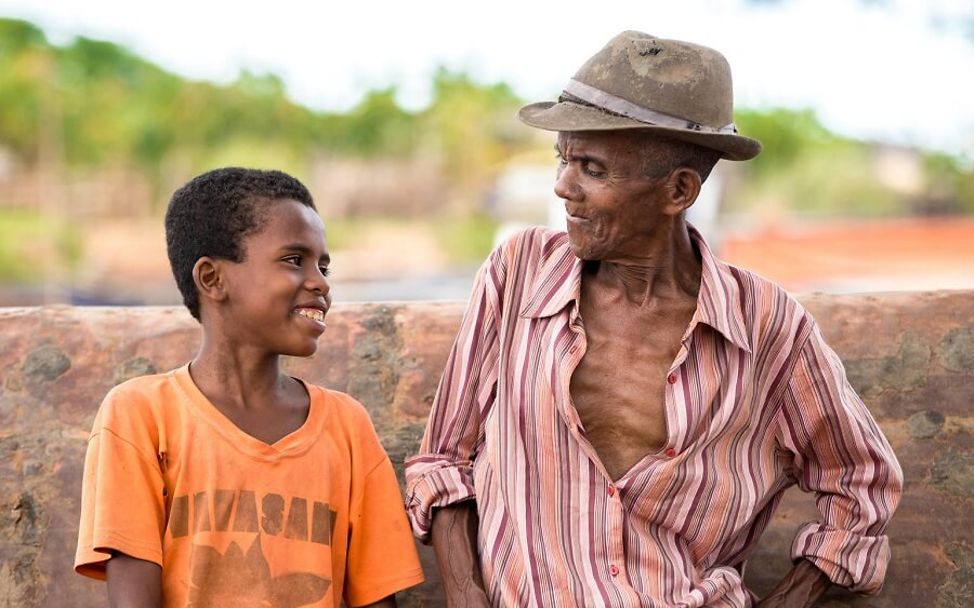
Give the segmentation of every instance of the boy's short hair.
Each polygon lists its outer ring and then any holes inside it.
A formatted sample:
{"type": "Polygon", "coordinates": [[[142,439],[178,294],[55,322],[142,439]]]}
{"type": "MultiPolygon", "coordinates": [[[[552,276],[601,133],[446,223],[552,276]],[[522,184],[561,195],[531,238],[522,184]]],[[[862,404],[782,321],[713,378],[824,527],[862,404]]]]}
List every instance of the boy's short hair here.
{"type": "Polygon", "coordinates": [[[193,277],[193,269],[197,261],[204,256],[236,262],[242,262],[245,254],[243,238],[260,230],[267,218],[269,208],[278,200],[290,199],[316,210],[312,196],[306,187],[297,179],[281,171],[228,167],[210,171],[194,178],[175,192],[170,200],[165,219],[167,250],[172,271],[184,303],[195,319],[201,320],[199,295],[193,277]]]}

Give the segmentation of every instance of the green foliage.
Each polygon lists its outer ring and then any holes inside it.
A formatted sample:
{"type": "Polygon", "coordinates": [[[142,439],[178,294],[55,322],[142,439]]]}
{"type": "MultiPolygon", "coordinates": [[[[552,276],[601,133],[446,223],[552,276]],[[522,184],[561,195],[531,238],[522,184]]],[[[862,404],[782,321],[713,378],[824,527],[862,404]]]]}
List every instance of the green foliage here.
{"type": "Polygon", "coordinates": [[[943,154],[927,154],[924,159],[924,167],[927,178],[930,183],[929,192],[933,198],[953,203],[953,207],[946,210],[970,213],[974,213],[974,172],[970,168],[964,169],[956,158],[943,154]]]}
{"type": "MultiPolygon", "coordinates": [[[[136,166],[153,180],[161,202],[186,175],[222,165],[275,166],[305,178],[310,172],[309,160],[321,155],[352,156],[364,159],[421,157],[435,162],[443,172],[451,208],[473,210],[496,175],[515,157],[526,158],[541,145],[530,130],[511,118],[521,101],[506,84],[478,84],[467,74],[440,68],[433,77],[430,106],[414,113],[399,106],[395,85],[369,91],[356,106],[346,113],[317,112],[291,101],[279,77],[242,71],[234,82],[224,85],[187,80],[168,72],[113,43],[80,37],[63,46],[52,45],[38,28],[24,21],[0,19],[0,145],[23,163],[55,174],[59,171],[79,173],[94,167],[136,166]]],[[[738,110],[736,119],[741,132],[762,141],[765,151],[754,160],[741,166],[747,177],[744,197],[729,206],[742,211],[775,199],[776,205],[802,213],[883,214],[933,209],[974,212],[974,171],[943,155],[928,155],[923,160],[929,189],[912,202],[882,186],[876,178],[868,145],[830,133],[810,110],[738,110]]],[[[456,242],[477,242],[464,236],[456,242]]],[[[547,143],[540,154],[550,154],[547,143]]]]}
{"type": "Polygon", "coordinates": [[[761,154],[750,163],[750,168],[757,174],[769,174],[787,169],[798,159],[813,149],[823,150],[831,144],[838,143],[838,139],[822,126],[812,110],[796,110],[776,108],[765,111],[749,110],[740,110],[736,113],[735,121],[741,134],[760,140],[763,147],[761,154]]]}
{"type": "Polygon", "coordinates": [[[436,150],[441,156],[448,177],[474,184],[491,174],[519,147],[523,147],[529,135],[528,129],[519,129],[519,137],[512,136],[508,126],[515,111],[522,103],[505,83],[484,86],[474,83],[468,75],[439,68],[434,76],[432,104],[424,113],[424,132],[433,135],[436,150]]]}
{"type": "Polygon", "coordinates": [[[506,84],[480,85],[464,74],[441,69],[434,76],[432,102],[426,110],[411,113],[398,105],[395,86],[370,91],[347,113],[315,112],[290,100],[278,76],[244,71],[229,85],[189,81],[165,71],[116,44],[79,37],[61,48],[49,43],[39,29],[23,21],[0,19],[0,142],[25,162],[80,169],[114,165],[135,165],[156,178],[173,158],[184,171],[205,170],[215,162],[237,164],[260,162],[275,166],[289,165],[298,173],[307,172],[307,160],[318,153],[374,158],[433,154],[440,158],[449,181],[461,189],[482,184],[520,142],[502,133],[519,101],[506,84]]]}
{"type": "Polygon", "coordinates": [[[42,114],[49,105],[43,102],[51,97],[49,87],[45,85],[45,79],[48,75],[53,61],[53,52],[42,32],[31,24],[18,20],[0,19],[0,141],[10,146],[26,159],[33,160],[37,157],[42,114]]]}
{"type": "Polygon", "coordinates": [[[442,249],[453,263],[467,264],[480,264],[491,251],[498,224],[496,220],[481,214],[470,214],[453,217],[440,216],[433,221],[434,233],[442,249]]]}
{"type": "Polygon", "coordinates": [[[774,207],[789,209],[806,217],[813,216],[850,217],[887,216],[903,214],[906,201],[874,178],[870,153],[864,146],[849,142],[835,142],[805,148],[796,154],[787,170],[766,173],[751,180],[739,203],[747,202],[751,208],[774,207]]]}
{"type": "Polygon", "coordinates": [[[81,239],[76,227],[35,212],[0,208],[0,281],[7,282],[36,283],[44,281],[58,268],[73,268],[81,254],[80,247],[81,239]]]}

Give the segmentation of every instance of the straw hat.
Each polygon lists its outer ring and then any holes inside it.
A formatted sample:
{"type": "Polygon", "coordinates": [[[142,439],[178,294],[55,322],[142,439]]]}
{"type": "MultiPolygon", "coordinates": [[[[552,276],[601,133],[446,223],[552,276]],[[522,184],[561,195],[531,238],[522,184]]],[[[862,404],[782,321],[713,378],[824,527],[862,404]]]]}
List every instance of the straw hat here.
{"type": "Polygon", "coordinates": [[[543,102],[526,105],[518,111],[518,118],[529,126],[552,131],[572,131],[646,129],[674,139],[690,142],[719,151],[722,157],[731,160],[749,160],[761,151],[760,141],[739,135],[733,121],[733,97],[730,67],[724,56],[712,49],[686,42],[658,38],[641,32],[627,31],[618,35],[583,65],[565,87],[559,102],[543,102]]]}

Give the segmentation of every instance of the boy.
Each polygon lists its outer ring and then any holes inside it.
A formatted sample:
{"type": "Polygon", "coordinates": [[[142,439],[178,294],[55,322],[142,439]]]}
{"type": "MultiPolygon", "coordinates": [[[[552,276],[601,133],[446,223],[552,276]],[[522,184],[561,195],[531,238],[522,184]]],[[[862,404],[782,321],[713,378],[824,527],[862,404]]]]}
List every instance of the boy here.
{"type": "Polygon", "coordinates": [[[338,607],[342,599],[350,606],[395,606],[395,592],[423,581],[394,472],[363,407],[349,396],[311,385],[281,373],[280,355],[309,356],[315,353],[330,301],[324,227],[306,187],[283,172],[223,168],[199,176],[174,193],[166,215],[167,248],[174,276],[189,311],[203,326],[202,346],[191,363],[168,373],[138,378],[117,386],[107,395],[95,420],[86,457],[76,572],[107,581],[111,607],[338,607]]]}

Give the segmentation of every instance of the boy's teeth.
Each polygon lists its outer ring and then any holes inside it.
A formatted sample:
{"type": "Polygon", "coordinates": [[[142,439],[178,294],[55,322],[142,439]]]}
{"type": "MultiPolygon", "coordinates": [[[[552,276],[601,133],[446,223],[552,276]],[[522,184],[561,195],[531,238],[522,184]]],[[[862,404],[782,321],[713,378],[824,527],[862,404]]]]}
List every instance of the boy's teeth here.
{"type": "Polygon", "coordinates": [[[322,322],[324,319],[324,314],[322,311],[315,309],[305,309],[304,308],[297,310],[298,314],[312,319],[316,321],[322,322]]]}

